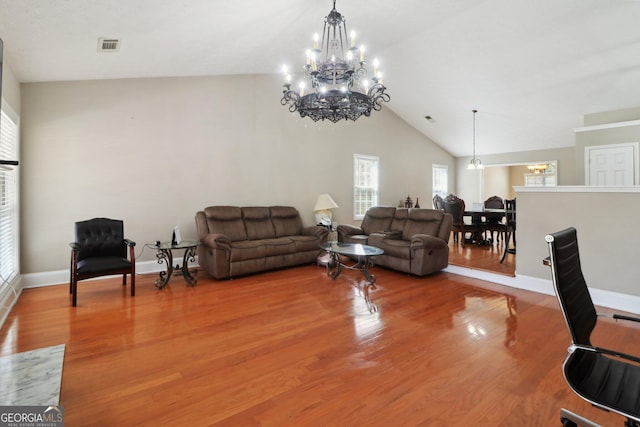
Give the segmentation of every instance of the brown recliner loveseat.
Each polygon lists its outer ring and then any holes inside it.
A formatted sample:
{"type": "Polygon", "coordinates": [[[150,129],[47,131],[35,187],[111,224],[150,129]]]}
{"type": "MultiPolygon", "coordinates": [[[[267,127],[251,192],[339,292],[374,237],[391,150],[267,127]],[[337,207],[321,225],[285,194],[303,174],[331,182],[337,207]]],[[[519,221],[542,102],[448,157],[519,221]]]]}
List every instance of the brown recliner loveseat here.
{"type": "Polygon", "coordinates": [[[344,224],[337,226],[338,240],[342,242],[367,244],[384,250],[384,254],[375,257],[374,262],[378,265],[419,276],[423,276],[439,271],[448,266],[449,247],[448,242],[452,227],[452,216],[439,210],[414,208],[374,207],[367,211],[360,227],[344,224]]]}
{"type": "Polygon", "coordinates": [[[257,207],[212,206],[196,213],[195,221],[199,239],[201,243],[197,249],[199,264],[216,279],[230,278],[263,271],[315,262],[321,250],[320,245],[326,241],[329,232],[327,228],[319,226],[304,227],[298,211],[293,207],[279,206],[257,207]]]}

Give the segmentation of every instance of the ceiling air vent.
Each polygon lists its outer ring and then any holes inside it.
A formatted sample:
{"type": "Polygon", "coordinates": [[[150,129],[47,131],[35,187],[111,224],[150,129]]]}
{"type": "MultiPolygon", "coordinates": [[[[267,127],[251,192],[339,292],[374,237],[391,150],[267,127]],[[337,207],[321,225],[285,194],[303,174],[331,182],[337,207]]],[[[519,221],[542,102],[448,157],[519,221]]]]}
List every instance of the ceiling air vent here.
{"type": "Polygon", "coordinates": [[[112,38],[98,38],[98,52],[118,52],[120,45],[120,40],[112,38]]]}

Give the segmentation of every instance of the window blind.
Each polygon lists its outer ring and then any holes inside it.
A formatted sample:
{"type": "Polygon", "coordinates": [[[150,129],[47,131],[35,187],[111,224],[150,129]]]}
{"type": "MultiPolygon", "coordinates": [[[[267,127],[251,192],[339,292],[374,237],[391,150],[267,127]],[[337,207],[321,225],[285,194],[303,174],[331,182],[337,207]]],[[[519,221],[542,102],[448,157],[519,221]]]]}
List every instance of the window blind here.
{"type": "MultiPolygon", "coordinates": [[[[18,253],[19,249],[18,242],[18,171],[16,166],[10,165],[0,165],[0,291],[4,290],[17,278],[19,271],[18,253]]],[[[7,114],[4,104],[0,114],[0,160],[18,160],[18,130],[17,119],[7,114]]]]}
{"type": "Polygon", "coordinates": [[[378,174],[379,158],[375,156],[370,156],[354,154],[354,198],[353,202],[354,206],[354,219],[358,220],[363,219],[366,212],[369,208],[378,204],[378,174]]]}

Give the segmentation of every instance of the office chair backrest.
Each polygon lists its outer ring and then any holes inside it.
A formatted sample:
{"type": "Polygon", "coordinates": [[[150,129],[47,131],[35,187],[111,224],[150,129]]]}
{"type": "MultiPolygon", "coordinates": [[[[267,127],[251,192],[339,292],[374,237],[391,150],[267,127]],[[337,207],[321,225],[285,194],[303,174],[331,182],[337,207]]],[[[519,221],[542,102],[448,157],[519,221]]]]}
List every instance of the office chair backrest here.
{"type": "Polygon", "coordinates": [[[586,282],[582,273],[579,255],[576,229],[572,227],[546,236],[545,239],[548,244],[551,264],[553,285],[574,344],[591,345],[590,336],[595,326],[597,319],[597,314],[588,290],[586,282]]]}
{"type": "Polygon", "coordinates": [[[78,257],[79,260],[100,256],[114,256],[126,258],[126,246],[124,242],[123,221],[104,218],[96,218],[75,223],[75,242],[80,245],[80,249],[78,257]]]}

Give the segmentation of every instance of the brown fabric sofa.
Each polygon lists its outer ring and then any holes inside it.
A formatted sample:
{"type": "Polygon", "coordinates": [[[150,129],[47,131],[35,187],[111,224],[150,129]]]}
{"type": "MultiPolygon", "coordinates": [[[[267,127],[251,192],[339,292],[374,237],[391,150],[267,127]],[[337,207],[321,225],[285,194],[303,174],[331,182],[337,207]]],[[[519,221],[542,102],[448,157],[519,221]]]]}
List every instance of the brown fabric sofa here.
{"type": "Polygon", "coordinates": [[[413,208],[373,207],[367,211],[360,227],[344,224],[337,226],[338,240],[342,242],[367,244],[384,250],[384,254],[374,257],[375,264],[396,270],[420,276],[431,274],[447,267],[449,251],[448,242],[452,227],[452,216],[439,210],[413,208]]]}
{"type": "Polygon", "coordinates": [[[197,250],[200,265],[216,279],[230,278],[257,272],[315,262],[317,257],[321,251],[320,244],[326,241],[329,232],[327,228],[318,226],[305,227],[296,208],[283,206],[257,207],[212,206],[196,213],[195,220],[200,244],[197,250]]]}

